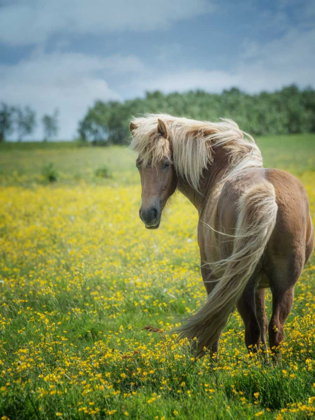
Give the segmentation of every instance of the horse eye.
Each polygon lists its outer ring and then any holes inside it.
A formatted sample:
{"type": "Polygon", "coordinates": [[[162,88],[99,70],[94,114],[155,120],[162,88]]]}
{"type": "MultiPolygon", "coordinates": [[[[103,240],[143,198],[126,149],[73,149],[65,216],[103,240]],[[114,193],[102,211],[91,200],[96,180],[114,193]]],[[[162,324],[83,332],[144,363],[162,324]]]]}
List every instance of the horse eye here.
{"type": "Polygon", "coordinates": [[[170,163],[168,162],[166,162],[163,166],[162,170],[163,169],[168,169],[170,167],[170,163]]]}

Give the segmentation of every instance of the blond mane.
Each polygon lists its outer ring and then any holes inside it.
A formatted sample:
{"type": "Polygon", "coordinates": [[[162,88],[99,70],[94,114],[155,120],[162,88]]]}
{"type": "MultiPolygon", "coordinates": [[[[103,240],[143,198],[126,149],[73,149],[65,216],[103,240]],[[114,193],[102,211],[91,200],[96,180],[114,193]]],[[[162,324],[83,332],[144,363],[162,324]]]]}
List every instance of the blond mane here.
{"type": "Polygon", "coordinates": [[[226,172],[227,177],[239,171],[249,167],[262,167],[263,163],[261,153],[253,138],[239,129],[238,125],[232,120],[224,119],[217,123],[175,117],[165,114],[145,114],[147,115],[132,120],[134,129],[132,131],[133,138],[131,147],[138,152],[143,164],[155,166],[163,157],[167,157],[173,161],[176,172],[192,186],[197,190],[203,170],[215,160],[215,148],[222,145],[229,156],[229,166],[226,172]],[[163,138],[157,131],[157,125],[160,118],[168,128],[168,138],[163,138]]]}

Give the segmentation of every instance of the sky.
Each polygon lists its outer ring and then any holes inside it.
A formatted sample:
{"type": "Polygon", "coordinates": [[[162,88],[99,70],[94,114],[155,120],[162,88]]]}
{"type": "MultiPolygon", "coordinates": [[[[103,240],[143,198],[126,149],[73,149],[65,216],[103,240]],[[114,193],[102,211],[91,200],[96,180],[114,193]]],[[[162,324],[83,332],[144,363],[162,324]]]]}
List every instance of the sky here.
{"type": "MultiPolygon", "coordinates": [[[[249,93],[265,90],[272,91],[293,83],[303,88],[309,86],[315,87],[315,0],[94,0],[0,0],[0,101],[13,105],[30,105],[41,116],[59,109],[60,139],[75,139],[78,122],[96,100],[122,100],[143,96],[146,91],[160,90],[166,93],[176,91],[182,92],[193,89],[203,89],[209,92],[218,92],[235,86],[249,93]]],[[[34,136],[39,139],[42,135],[39,127],[34,136]]]]}

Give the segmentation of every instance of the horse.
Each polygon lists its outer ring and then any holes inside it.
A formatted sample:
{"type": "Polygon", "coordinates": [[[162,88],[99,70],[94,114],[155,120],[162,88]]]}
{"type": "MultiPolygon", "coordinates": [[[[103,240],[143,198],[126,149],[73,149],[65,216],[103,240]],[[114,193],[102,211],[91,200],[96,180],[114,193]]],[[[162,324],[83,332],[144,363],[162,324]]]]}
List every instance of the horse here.
{"type": "Polygon", "coordinates": [[[140,173],[142,191],[139,215],[147,229],[158,229],[162,212],[168,200],[177,189],[184,194],[196,208],[199,214],[198,231],[202,276],[208,297],[205,305],[179,328],[179,336],[195,343],[196,357],[202,357],[208,350],[214,358],[218,353],[220,334],[236,306],[245,324],[245,342],[248,349],[256,352],[261,347],[267,351],[266,335],[268,328],[268,322],[265,310],[265,290],[270,287],[272,295],[272,314],[269,326],[269,343],[275,353],[284,339],[284,325],[293,304],[295,285],[312,253],[314,244],[314,230],[310,214],[307,194],[301,182],[292,175],[282,170],[264,168],[260,150],[252,137],[243,131],[232,120],[224,119],[216,123],[176,117],[165,114],[146,114],[130,121],[131,146],[138,154],[136,165],[140,173]]]}

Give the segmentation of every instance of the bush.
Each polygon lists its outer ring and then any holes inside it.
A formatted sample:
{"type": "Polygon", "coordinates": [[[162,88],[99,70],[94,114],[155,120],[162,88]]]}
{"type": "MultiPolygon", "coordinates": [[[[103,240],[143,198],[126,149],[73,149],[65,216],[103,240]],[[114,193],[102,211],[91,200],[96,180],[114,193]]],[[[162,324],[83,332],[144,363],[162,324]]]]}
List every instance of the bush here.
{"type": "Polygon", "coordinates": [[[102,166],[102,167],[97,168],[95,172],[95,176],[101,178],[111,178],[112,176],[110,171],[106,166],[102,166]]]}
{"type": "Polygon", "coordinates": [[[43,177],[44,182],[47,183],[52,183],[57,181],[59,176],[57,171],[53,163],[46,164],[48,165],[43,166],[41,173],[43,177]]]}

